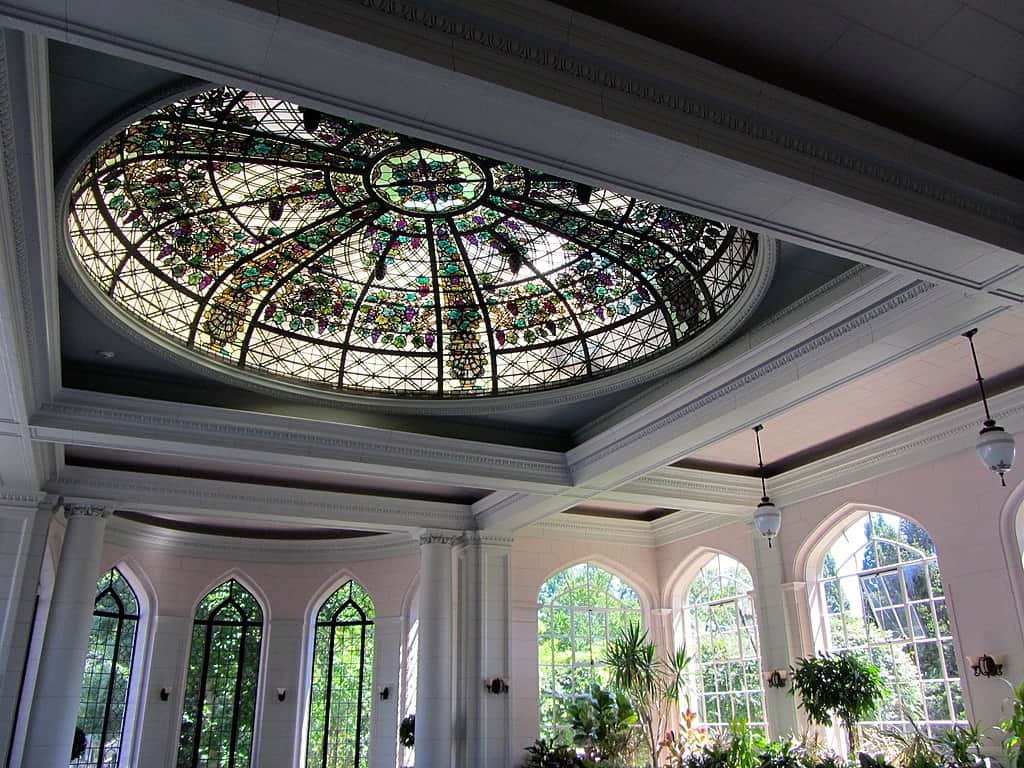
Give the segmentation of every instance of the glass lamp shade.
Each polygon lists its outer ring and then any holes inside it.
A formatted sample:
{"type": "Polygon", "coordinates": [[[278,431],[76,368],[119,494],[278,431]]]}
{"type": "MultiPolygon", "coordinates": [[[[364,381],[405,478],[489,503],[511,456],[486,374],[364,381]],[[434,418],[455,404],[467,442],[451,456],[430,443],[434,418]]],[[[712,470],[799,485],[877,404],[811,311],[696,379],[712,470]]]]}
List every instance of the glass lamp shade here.
{"type": "Polygon", "coordinates": [[[781,523],[781,511],[771,502],[767,496],[764,496],[755,511],[753,517],[753,521],[756,528],[763,537],[767,538],[770,546],[772,541],[779,531],[781,523]]]}
{"type": "Polygon", "coordinates": [[[982,463],[991,470],[999,474],[1005,486],[1004,474],[1012,468],[1015,458],[1015,441],[1013,436],[1009,434],[1001,427],[997,426],[992,421],[987,421],[979,434],[976,444],[977,453],[982,463]]]}

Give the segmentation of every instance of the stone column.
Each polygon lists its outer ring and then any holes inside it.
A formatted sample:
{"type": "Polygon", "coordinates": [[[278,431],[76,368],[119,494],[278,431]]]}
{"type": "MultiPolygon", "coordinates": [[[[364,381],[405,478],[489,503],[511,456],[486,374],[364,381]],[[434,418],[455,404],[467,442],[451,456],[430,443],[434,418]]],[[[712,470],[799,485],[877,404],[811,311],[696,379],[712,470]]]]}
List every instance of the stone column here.
{"type": "Polygon", "coordinates": [[[464,706],[460,706],[465,744],[460,756],[460,765],[469,768],[480,766],[507,768],[512,765],[510,687],[524,683],[510,678],[510,563],[512,536],[474,532],[467,535],[461,561],[464,586],[460,584],[460,607],[463,659],[460,665],[462,686],[459,697],[465,696],[464,706]],[[486,680],[493,688],[485,688],[486,680]]]}
{"type": "Polygon", "coordinates": [[[420,537],[421,562],[419,600],[419,634],[415,750],[417,768],[450,768],[452,761],[453,734],[452,659],[454,650],[452,640],[452,547],[459,537],[457,532],[427,530],[420,537]]]}
{"type": "Polygon", "coordinates": [[[24,764],[39,768],[66,768],[69,761],[81,694],[82,677],[90,632],[106,521],[113,510],[109,505],[89,504],[64,504],[67,525],[58,566],[43,645],[26,742],[24,764]]]}
{"type": "Polygon", "coordinates": [[[769,688],[766,679],[776,669],[787,670],[792,660],[790,637],[794,634],[790,629],[783,588],[783,568],[782,551],[777,540],[770,549],[767,540],[754,530],[755,569],[754,580],[756,588],[752,596],[756,607],[760,651],[765,694],[765,706],[769,732],[772,737],[779,737],[790,733],[797,734],[799,729],[795,698],[787,693],[787,687],[769,688]]]}
{"type": "Polygon", "coordinates": [[[27,494],[22,497],[0,499],[0,634],[0,723],[13,724],[17,715],[20,738],[12,738],[13,727],[0,729],[0,757],[14,748],[19,761],[12,761],[11,765],[19,764],[29,697],[23,695],[23,683],[29,685],[35,677],[28,660],[35,619],[40,578],[48,529],[55,505],[55,498],[40,500],[39,494],[27,494]]]}
{"type": "MultiPolygon", "coordinates": [[[[650,616],[649,637],[655,644],[657,655],[667,664],[676,652],[672,620],[673,620],[671,608],[660,607],[651,609],[650,616]]],[[[680,709],[686,709],[687,703],[685,696],[679,703],[679,707],[674,706],[669,708],[667,721],[662,724],[664,731],[671,730],[678,733],[680,728],[680,709]]]]}

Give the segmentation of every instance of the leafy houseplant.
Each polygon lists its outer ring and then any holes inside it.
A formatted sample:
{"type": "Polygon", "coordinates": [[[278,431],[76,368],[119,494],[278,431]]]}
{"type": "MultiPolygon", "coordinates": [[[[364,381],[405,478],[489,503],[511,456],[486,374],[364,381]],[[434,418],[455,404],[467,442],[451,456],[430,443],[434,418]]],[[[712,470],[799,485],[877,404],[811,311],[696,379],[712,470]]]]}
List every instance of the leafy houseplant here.
{"type": "Polygon", "coordinates": [[[610,691],[593,682],[589,688],[588,692],[571,696],[564,705],[565,714],[573,733],[573,745],[583,748],[587,760],[605,762],[620,760],[628,749],[631,736],[631,728],[637,721],[637,715],[628,698],[623,693],[610,691]]]}
{"type": "Polygon", "coordinates": [[[70,758],[70,762],[74,762],[80,758],[85,752],[88,746],[88,742],[85,731],[80,726],[76,726],[73,739],[70,758]]]}
{"type": "Polygon", "coordinates": [[[526,749],[528,756],[522,768],[583,768],[584,762],[573,749],[567,746],[555,744],[543,738],[539,738],[526,749]]]}
{"type": "Polygon", "coordinates": [[[411,714],[402,719],[399,726],[398,737],[400,745],[407,748],[413,748],[415,743],[415,714],[411,714]]]}
{"type": "Polygon", "coordinates": [[[874,711],[885,693],[885,688],[879,669],[854,653],[844,652],[833,654],[822,652],[815,656],[799,659],[791,672],[791,694],[799,694],[800,704],[812,722],[826,726],[831,725],[835,715],[846,728],[851,756],[857,752],[857,740],[856,723],[874,711]]]}
{"type": "Polygon", "coordinates": [[[1002,721],[999,727],[1003,734],[1002,744],[1007,756],[1009,768],[1024,768],[1024,681],[1018,687],[1009,684],[1013,694],[1007,701],[1011,706],[1010,716],[1002,721]]]}
{"type": "Polygon", "coordinates": [[[651,766],[658,766],[662,748],[661,736],[667,732],[673,706],[678,704],[683,688],[683,674],[689,660],[684,647],[666,660],[657,656],[654,644],[636,622],[631,622],[609,641],[605,653],[605,660],[611,672],[612,685],[626,695],[633,704],[644,738],[644,747],[648,753],[651,766]]]}

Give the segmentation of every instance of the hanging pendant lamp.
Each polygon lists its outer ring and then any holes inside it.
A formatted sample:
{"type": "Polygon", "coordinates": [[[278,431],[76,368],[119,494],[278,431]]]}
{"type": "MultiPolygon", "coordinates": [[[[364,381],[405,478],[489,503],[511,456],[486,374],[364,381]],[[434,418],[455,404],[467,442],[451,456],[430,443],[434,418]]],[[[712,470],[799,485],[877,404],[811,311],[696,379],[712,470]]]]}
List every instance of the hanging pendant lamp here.
{"type": "Polygon", "coordinates": [[[979,364],[973,340],[979,329],[975,328],[961,334],[969,340],[981,397],[985,412],[985,421],[976,443],[976,450],[980,460],[987,467],[998,474],[1002,485],[1006,486],[1005,473],[1011,470],[1015,459],[1015,444],[1014,437],[1006,432],[1002,427],[997,426],[995,420],[991,417],[979,364]]]}
{"type": "Polygon", "coordinates": [[[779,533],[781,522],[781,512],[771,501],[767,494],[766,487],[764,466],[761,449],[759,434],[764,426],[759,424],[753,427],[757,446],[759,468],[763,494],[761,500],[753,514],[753,522],[760,535],[767,539],[769,548],[771,548],[773,540],[779,533]]]}

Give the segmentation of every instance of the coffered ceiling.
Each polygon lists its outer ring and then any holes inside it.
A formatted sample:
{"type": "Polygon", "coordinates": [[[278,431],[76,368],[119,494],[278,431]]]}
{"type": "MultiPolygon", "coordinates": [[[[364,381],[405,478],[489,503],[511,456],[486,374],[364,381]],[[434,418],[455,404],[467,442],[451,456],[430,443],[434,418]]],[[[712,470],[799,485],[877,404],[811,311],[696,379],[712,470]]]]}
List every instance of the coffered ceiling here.
{"type": "Polygon", "coordinates": [[[11,387],[0,402],[1,493],[115,498],[125,512],[218,525],[389,532],[428,527],[514,531],[531,524],[554,535],[592,535],[658,543],[745,518],[759,489],[750,474],[750,427],[761,421],[781,504],[972,445],[978,419],[962,331],[979,324],[979,356],[1000,418],[1011,431],[1024,428],[1024,314],[1024,199],[1019,138],[1024,118],[1019,14],[999,2],[946,3],[926,13],[920,3],[862,5],[656,2],[580,4],[604,20],[660,40],[663,46],[583,15],[580,7],[529,0],[497,6],[425,1],[415,24],[389,5],[238,2],[68,3],[0,2],[8,83],[2,97],[6,172],[0,224],[0,367],[11,387]],[[215,381],[142,349],[58,286],[55,184],[65,161],[110,117],[185,76],[263,89],[280,96],[743,224],[780,240],[778,271],[761,308],[728,344],[681,370],[593,397],[471,415],[453,412],[417,415],[288,399],[215,381]],[[468,42],[458,30],[486,31],[468,42]]]}

